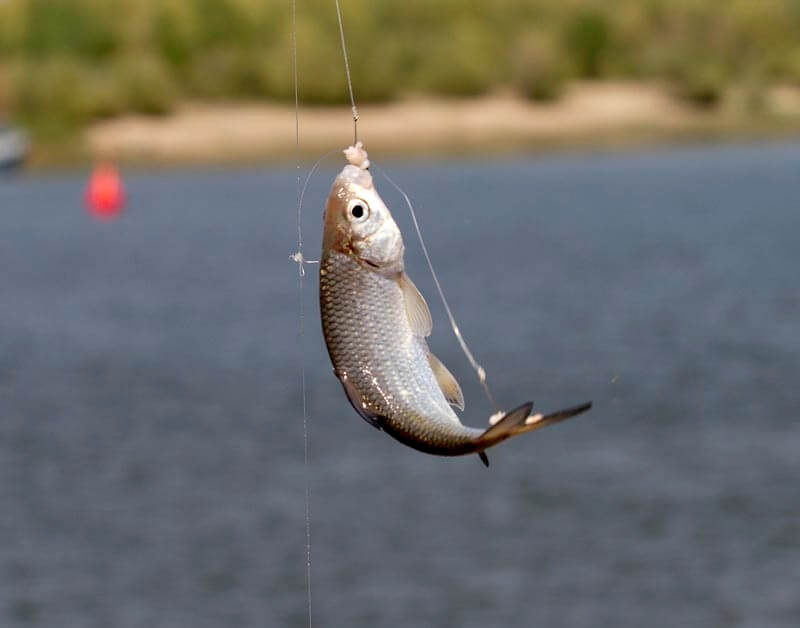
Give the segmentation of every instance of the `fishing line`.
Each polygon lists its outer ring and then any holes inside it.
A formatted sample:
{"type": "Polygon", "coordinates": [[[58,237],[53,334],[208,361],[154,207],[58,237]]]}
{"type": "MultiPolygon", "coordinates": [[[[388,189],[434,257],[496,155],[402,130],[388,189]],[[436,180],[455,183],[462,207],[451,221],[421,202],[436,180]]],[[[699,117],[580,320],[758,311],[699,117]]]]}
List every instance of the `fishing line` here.
{"type": "Polygon", "coordinates": [[[301,167],[299,141],[299,89],[297,55],[297,35],[296,0],[292,0],[292,53],[293,81],[295,105],[295,147],[298,249],[294,257],[298,262],[299,292],[298,298],[299,308],[299,322],[298,339],[301,361],[301,380],[303,424],[305,492],[306,581],[307,587],[307,601],[308,627],[312,627],[312,601],[311,520],[310,497],[310,475],[308,451],[308,423],[306,377],[305,372],[304,273],[302,229],[302,194],[300,186],[300,173],[301,167]]]}
{"type": "Polygon", "coordinates": [[[350,69],[344,32],[343,23],[339,0],[335,0],[336,9],[340,35],[342,49],[351,105],[351,109],[353,117],[354,135],[353,146],[358,142],[358,124],[359,116],[355,101],[351,78],[350,69]]]}
{"type": "Polygon", "coordinates": [[[380,173],[402,196],[410,212],[417,236],[425,258],[439,295],[447,314],[452,330],[458,341],[464,354],[475,371],[487,397],[497,413],[498,407],[488,385],[486,371],[476,360],[463,337],[446,298],[434,268],[422,235],[413,206],[408,196],[402,188],[390,178],[388,174],[375,166],[373,161],[372,167],[380,173]]]}
{"type": "MultiPolygon", "coordinates": [[[[308,627],[312,626],[312,583],[311,538],[310,483],[310,471],[308,453],[308,429],[307,392],[305,372],[305,343],[304,286],[305,264],[319,264],[318,260],[306,260],[303,254],[302,225],[302,207],[309,182],[323,161],[339,150],[333,150],[326,153],[316,161],[308,173],[301,188],[299,138],[299,107],[296,59],[296,30],[293,35],[293,53],[295,92],[295,147],[297,175],[296,179],[298,239],[298,250],[289,258],[298,264],[299,286],[299,340],[301,359],[301,378],[304,450],[305,492],[306,571],[308,616],[308,627]]],[[[293,19],[294,15],[295,0],[293,0],[293,19]]]]}
{"type": "MultiPolygon", "coordinates": [[[[302,208],[306,191],[311,178],[323,161],[335,153],[339,153],[339,149],[334,149],[321,156],[315,163],[307,175],[302,186],[302,190],[299,194],[298,209],[298,219],[302,208]]],[[[298,263],[300,276],[304,276],[305,273],[304,264],[319,264],[319,260],[311,260],[305,259],[300,249],[288,258],[297,263],[298,263]]],[[[298,190],[299,188],[299,174],[298,176],[298,190]]]]}

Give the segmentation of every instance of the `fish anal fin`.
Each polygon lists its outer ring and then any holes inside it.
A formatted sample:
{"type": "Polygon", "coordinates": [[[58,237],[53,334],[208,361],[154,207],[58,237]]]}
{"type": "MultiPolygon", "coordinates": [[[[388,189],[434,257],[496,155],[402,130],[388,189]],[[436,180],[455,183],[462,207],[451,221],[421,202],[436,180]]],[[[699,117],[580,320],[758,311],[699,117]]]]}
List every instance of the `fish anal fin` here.
{"type": "Polygon", "coordinates": [[[463,393],[456,379],[441,361],[433,354],[429,352],[428,357],[429,364],[446,399],[449,403],[463,411],[465,407],[463,393]]]}
{"type": "Polygon", "coordinates": [[[383,417],[369,410],[367,405],[364,402],[361,394],[346,375],[341,375],[335,372],[343,387],[346,395],[350,403],[354,409],[364,420],[377,429],[382,430],[381,422],[383,417]]]}
{"type": "Polygon", "coordinates": [[[427,304],[422,295],[408,276],[404,272],[399,275],[398,282],[403,294],[407,317],[413,334],[419,337],[426,337],[430,335],[432,330],[432,318],[427,304]]]}

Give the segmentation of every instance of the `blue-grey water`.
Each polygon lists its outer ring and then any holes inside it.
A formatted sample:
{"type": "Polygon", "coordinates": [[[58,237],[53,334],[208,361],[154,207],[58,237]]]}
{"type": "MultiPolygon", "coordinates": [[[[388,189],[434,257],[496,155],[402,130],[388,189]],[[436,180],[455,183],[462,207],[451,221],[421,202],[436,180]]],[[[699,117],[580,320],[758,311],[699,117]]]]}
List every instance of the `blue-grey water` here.
{"type": "MultiPolygon", "coordinates": [[[[151,628],[306,626],[305,480],[310,486],[314,626],[383,627],[795,627],[800,615],[800,146],[784,144],[479,161],[384,164],[415,200],[429,247],[460,325],[505,408],[533,399],[545,411],[592,399],[590,414],[492,449],[488,471],[476,458],[438,459],[404,448],[354,415],[331,371],[319,329],[315,266],[305,282],[305,360],[308,395],[309,473],[304,470],[298,310],[298,273],[288,256],[296,250],[294,171],[262,168],[127,172],[129,208],[119,221],[94,222],[81,207],[86,172],[0,178],[0,626],[151,628]]],[[[436,323],[430,346],[460,379],[467,399],[466,424],[483,425],[491,410],[449,330],[398,196],[377,178],[406,236],[409,272],[430,302],[436,323]]],[[[337,158],[311,182],[304,210],[306,256],[317,257],[322,206],[337,158]]]]}

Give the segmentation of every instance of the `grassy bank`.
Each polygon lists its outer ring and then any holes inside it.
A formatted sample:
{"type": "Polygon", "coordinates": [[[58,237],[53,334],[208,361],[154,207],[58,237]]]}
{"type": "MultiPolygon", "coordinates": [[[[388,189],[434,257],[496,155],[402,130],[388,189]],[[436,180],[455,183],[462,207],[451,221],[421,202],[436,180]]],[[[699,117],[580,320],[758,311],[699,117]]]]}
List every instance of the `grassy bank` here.
{"type": "MultiPolygon", "coordinates": [[[[391,102],[412,97],[469,98],[509,88],[521,97],[540,102],[558,101],[575,81],[635,80],[666,85],[674,97],[700,109],[717,109],[734,92],[739,106],[762,116],[770,86],[800,84],[800,4],[794,0],[502,0],[342,0],[357,100],[362,104],[391,102]]],[[[29,126],[40,145],[69,146],[79,131],[97,122],[127,114],[164,115],[186,102],[292,102],[290,1],[286,0],[13,0],[0,4],[0,110],[29,126]]],[[[337,105],[347,99],[333,0],[298,1],[299,72],[303,105],[337,105]]]]}
{"type": "MultiPolygon", "coordinates": [[[[774,81],[800,83],[800,5],[794,0],[481,0],[343,0],[357,96],[361,102],[388,101],[412,92],[462,96],[482,94],[498,86],[510,85],[533,99],[557,98],[570,79],[665,79],[688,100],[711,106],[732,83],[751,89],[755,107],[760,89],[774,81]]],[[[44,130],[56,131],[125,112],[157,114],[169,111],[182,99],[259,99],[285,101],[291,96],[290,47],[291,25],[289,0],[13,0],[0,5],[0,106],[44,130]]],[[[333,0],[298,1],[299,64],[305,104],[341,103],[346,97],[333,0]]]]}

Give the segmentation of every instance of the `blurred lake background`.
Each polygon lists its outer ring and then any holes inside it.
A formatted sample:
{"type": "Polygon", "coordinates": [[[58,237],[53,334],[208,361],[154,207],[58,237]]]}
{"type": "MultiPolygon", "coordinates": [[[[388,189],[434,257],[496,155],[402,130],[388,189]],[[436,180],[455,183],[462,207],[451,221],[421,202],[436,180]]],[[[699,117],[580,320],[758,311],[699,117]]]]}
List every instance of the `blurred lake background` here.
{"type": "MultiPolygon", "coordinates": [[[[306,268],[304,357],[298,337],[297,225],[290,3],[249,0],[0,0],[0,117],[29,133],[33,146],[27,169],[0,174],[0,626],[101,628],[307,626],[305,492],[310,487],[314,626],[587,627],[795,628],[800,616],[800,427],[800,292],[797,287],[800,186],[800,8],[792,1],[667,0],[475,2],[342,2],[363,133],[371,158],[410,193],[448,299],[502,406],[533,400],[542,412],[592,399],[590,414],[497,447],[487,471],[475,457],[449,459],[420,455],[368,426],[352,411],[333,375],[319,328],[316,266],[306,268]],[[119,162],[128,197],[125,211],[98,221],[84,206],[90,163],[119,162]],[[300,363],[307,367],[309,463],[305,468],[300,363]]],[[[352,132],[333,1],[298,1],[302,175],[320,154],[333,150],[310,183],[302,213],[306,258],[317,259],[323,204],[352,132]]],[[[482,425],[491,411],[449,328],[401,199],[378,174],[375,181],[405,235],[408,271],[429,302],[435,322],[430,345],[460,380],[466,399],[465,424],[482,425]]]]}
{"type": "MultiPolygon", "coordinates": [[[[386,166],[414,198],[436,266],[462,327],[504,407],[532,398],[543,411],[593,399],[590,414],[491,450],[488,470],[475,458],[446,459],[420,455],[368,426],[351,409],[332,373],[319,329],[314,266],[308,269],[305,298],[315,625],[388,626],[726,626],[793,627],[799,615],[800,507],[798,492],[800,328],[798,221],[800,145],[774,145],[505,160],[427,161],[386,166]]],[[[287,256],[295,250],[294,171],[258,167],[130,173],[128,213],[112,224],[92,221],[80,207],[84,173],[25,176],[0,183],[0,409],[0,624],[8,626],[305,626],[304,482],[297,269],[287,256]]],[[[407,238],[409,271],[431,304],[435,322],[431,346],[465,386],[467,423],[481,425],[491,411],[448,328],[404,210],[394,211],[407,238]]],[[[305,208],[306,254],[312,259],[320,244],[321,212],[336,158],[312,180],[305,208]]],[[[387,203],[399,209],[401,200],[378,178],[387,203]]]]}

